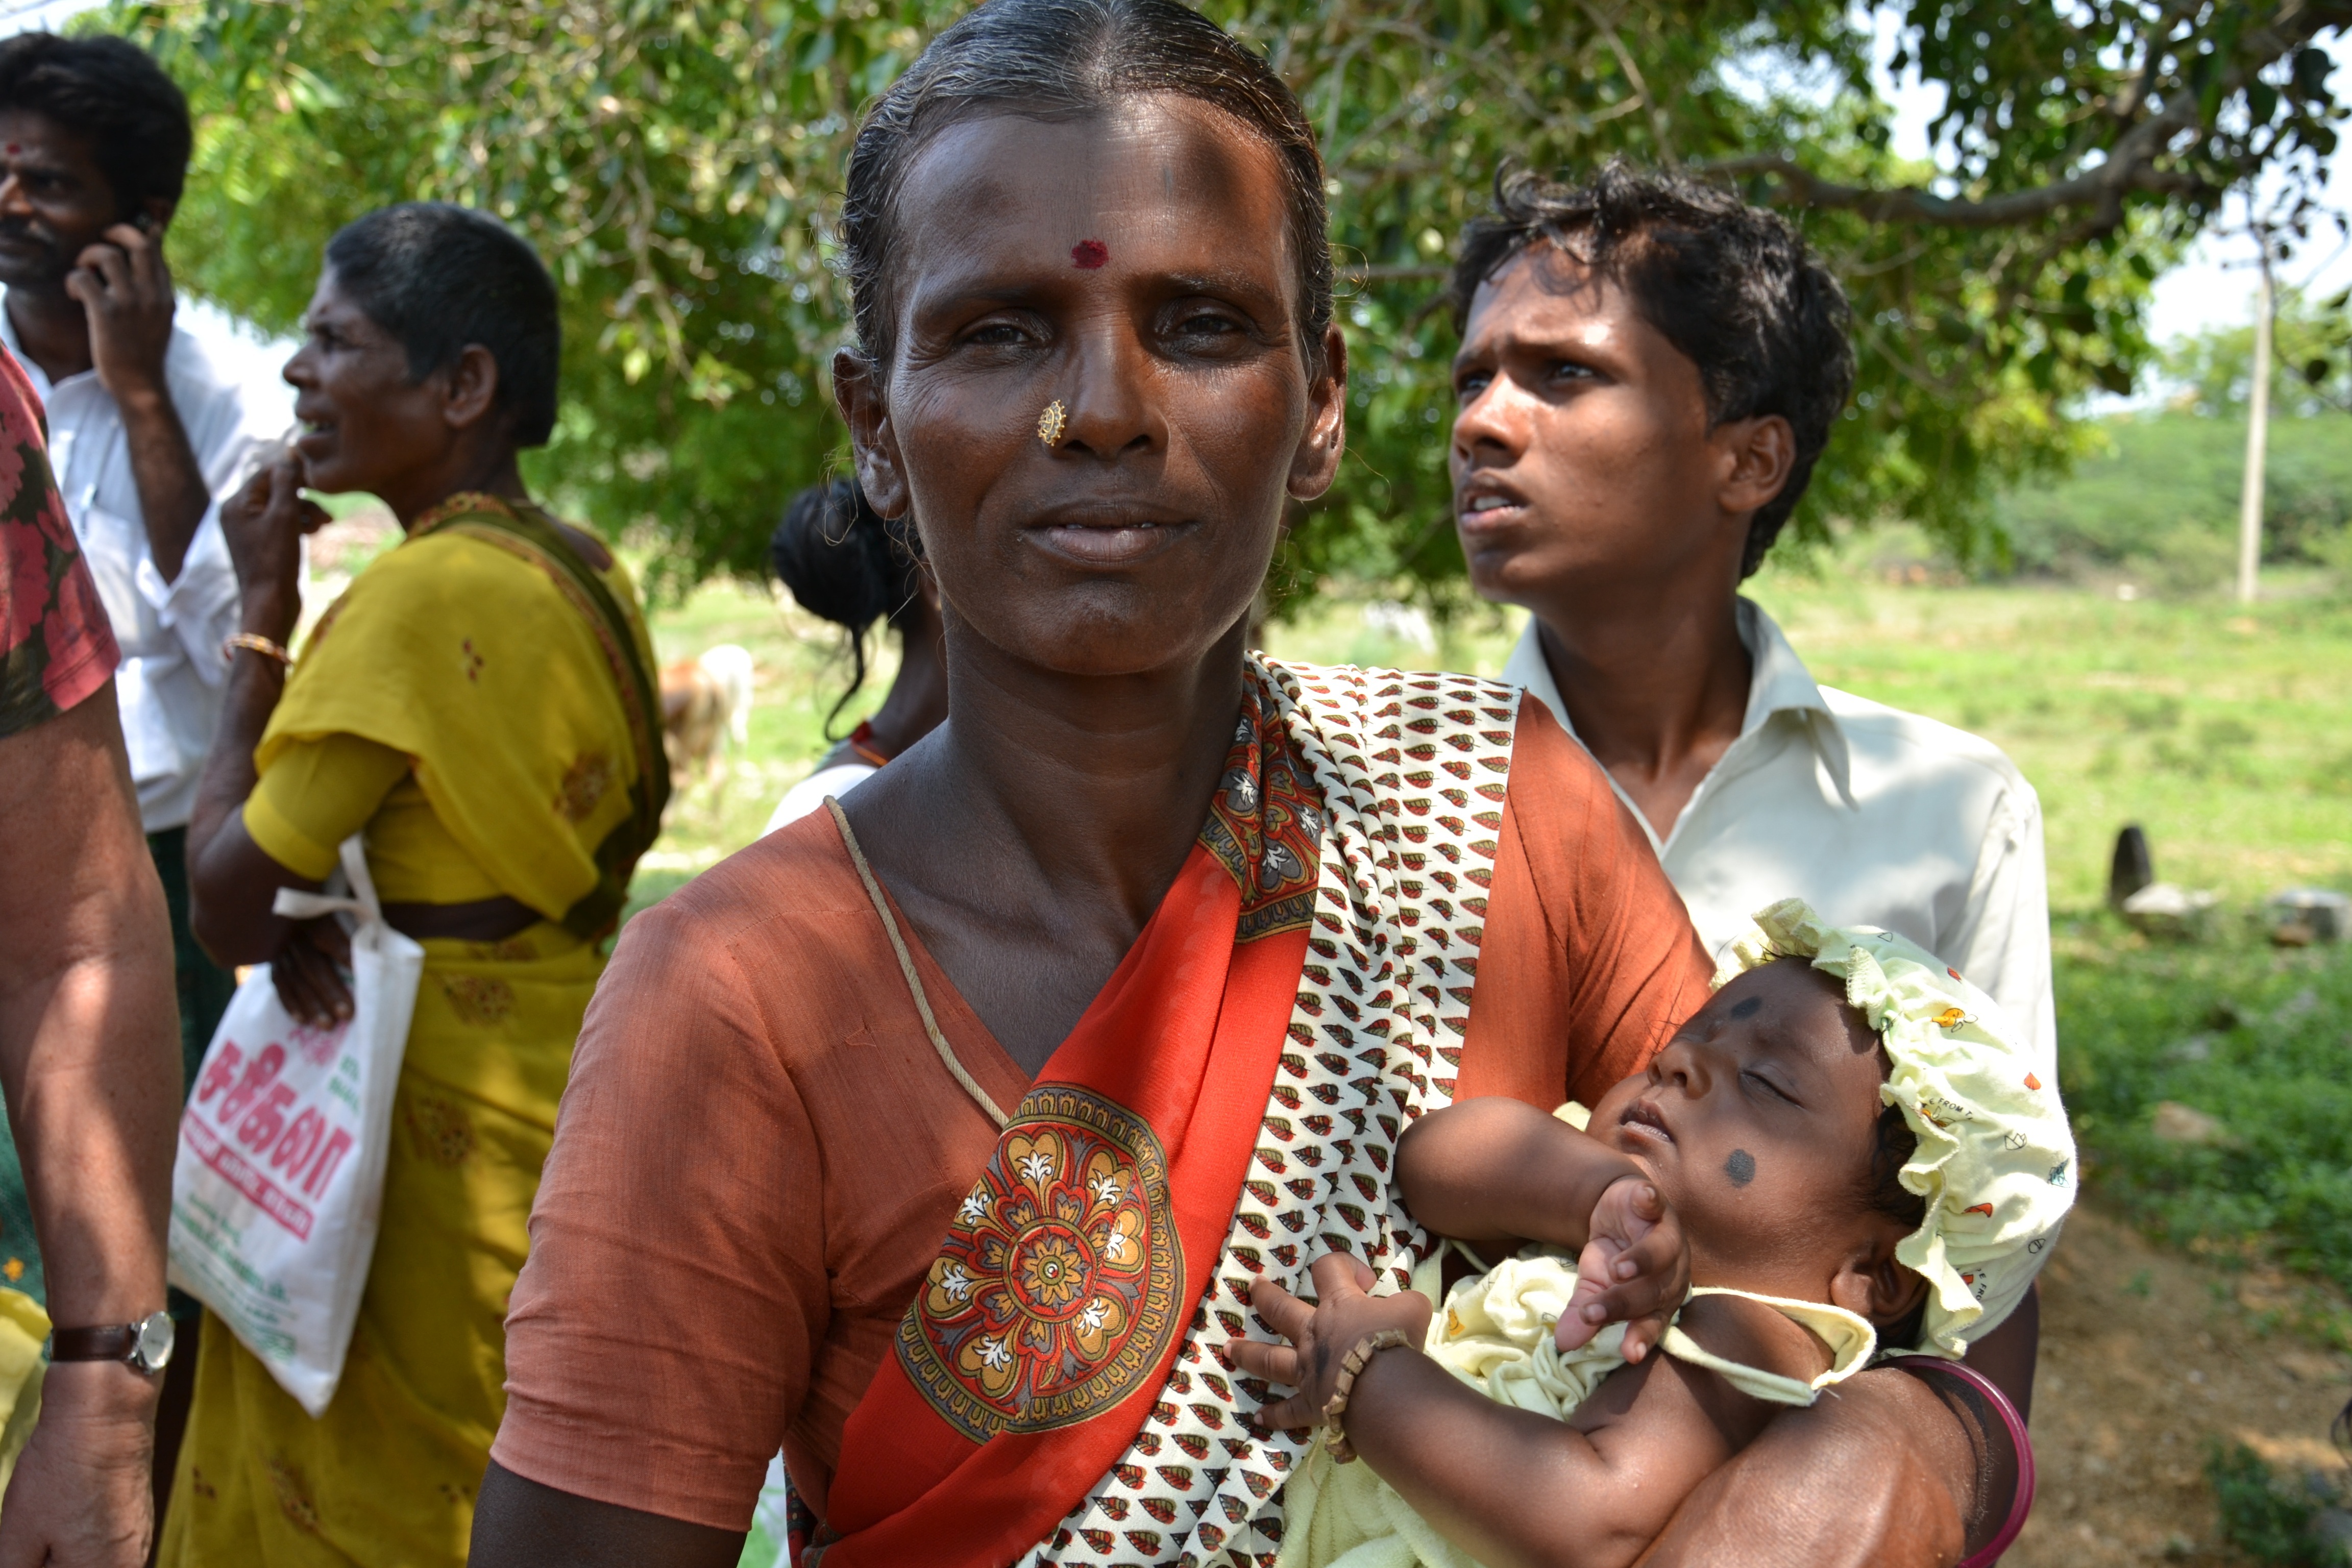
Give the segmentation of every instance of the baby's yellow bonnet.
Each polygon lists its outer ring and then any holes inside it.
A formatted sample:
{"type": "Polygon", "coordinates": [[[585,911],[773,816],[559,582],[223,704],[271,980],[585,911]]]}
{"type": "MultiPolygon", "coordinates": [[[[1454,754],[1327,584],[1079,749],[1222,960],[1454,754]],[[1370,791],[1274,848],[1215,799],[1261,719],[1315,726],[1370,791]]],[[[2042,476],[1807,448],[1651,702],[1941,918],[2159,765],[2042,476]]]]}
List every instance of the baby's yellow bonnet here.
{"type": "Polygon", "coordinates": [[[1929,1282],[1921,1351],[1955,1358],[2003,1321],[2022,1299],[2055,1242],[2076,1187],[2075,1151],[2056,1085],[2037,1069],[2032,1050],[1990,997],[1914,942],[1872,927],[1827,927],[1803,901],[1792,898],[1757,913],[1755,928],[1727,950],[1714,983],[1718,987],[1750,969],[1784,958],[1801,958],[1844,981],[1848,1000],[1880,1036],[1893,1068],[1881,1098],[1902,1109],[1919,1145],[1900,1173],[1901,1185],[1927,1202],[1926,1219],[1897,1248],[1897,1258],[1929,1282]]]}

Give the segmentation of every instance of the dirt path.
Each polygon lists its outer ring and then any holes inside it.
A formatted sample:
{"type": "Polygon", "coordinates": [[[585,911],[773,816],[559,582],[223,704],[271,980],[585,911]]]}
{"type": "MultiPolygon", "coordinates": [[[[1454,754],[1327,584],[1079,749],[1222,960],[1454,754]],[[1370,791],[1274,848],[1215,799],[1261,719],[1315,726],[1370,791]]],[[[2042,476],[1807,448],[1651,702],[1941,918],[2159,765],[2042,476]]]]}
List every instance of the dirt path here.
{"type": "Polygon", "coordinates": [[[2151,1246],[2113,1216],[2085,1205],[2070,1219],[2063,1243],[2043,1276],[2043,1338],[2032,1430],[2042,1470],[2041,1497],[2006,1568],[2084,1568],[2147,1563],[2227,1563],[2242,1562],[2221,1545],[2214,1501],[2203,1474],[2208,1438],[2244,1441],[2281,1468],[2344,1470],[2345,1461],[2326,1440],[2329,1424],[2352,1393],[2352,1357],[2322,1350],[2291,1332],[2255,1333],[2254,1317],[2286,1284],[2279,1279],[2221,1270],[2151,1246]]]}

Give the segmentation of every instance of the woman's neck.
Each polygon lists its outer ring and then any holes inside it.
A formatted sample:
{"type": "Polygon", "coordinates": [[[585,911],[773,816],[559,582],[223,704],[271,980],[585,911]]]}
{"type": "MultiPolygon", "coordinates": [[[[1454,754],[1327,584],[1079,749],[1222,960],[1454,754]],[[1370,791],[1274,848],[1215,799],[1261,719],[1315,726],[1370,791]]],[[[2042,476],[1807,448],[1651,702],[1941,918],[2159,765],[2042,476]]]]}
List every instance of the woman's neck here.
{"type": "Polygon", "coordinates": [[[419,518],[451,496],[466,493],[482,493],[526,502],[530,498],[519,469],[518,452],[510,446],[504,446],[488,453],[453,451],[448,459],[404,475],[400,481],[379,491],[379,497],[394,513],[404,533],[419,518]]]}
{"type": "Polygon", "coordinates": [[[1195,842],[1229,751],[1241,702],[1244,626],[1238,623],[1201,656],[1176,666],[1125,677],[1073,677],[1014,662],[949,616],[950,719],[842,803],[863,849],[933,957],[1016,1064],[1034,1075],[1069,1033],[1157,910],[1195,842]]]}
{"type": "Polygon", "coordinates": [[[1030,849],[1044,882],[1125,893],[1118,901],[1146,919],[1197,835],[1227,755],[1241,700],[1244,626],[1237,625],[1200,658],[1185,665],[1124,677],[1073,677],[1015,663],[950,626],[950,721],[940,728],[942,763],[951,759],[958,795],[993,829],[1007,830],[1030,849]]]}
{"type": "Polygon", "coordinates": [[[942,640],[944,632],[935,613],[919,616],[901,632],[901,659],[884,702],[866,721],[877,751],[892,759],[904,753],[945,720],[950,708],[950,690],[942,640]]]}

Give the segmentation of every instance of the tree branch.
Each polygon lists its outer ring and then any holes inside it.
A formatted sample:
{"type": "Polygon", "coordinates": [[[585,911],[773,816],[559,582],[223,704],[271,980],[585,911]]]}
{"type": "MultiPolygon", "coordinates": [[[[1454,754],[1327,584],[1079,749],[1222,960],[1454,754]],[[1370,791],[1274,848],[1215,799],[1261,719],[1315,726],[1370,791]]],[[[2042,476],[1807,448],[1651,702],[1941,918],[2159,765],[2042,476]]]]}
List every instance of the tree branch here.
{"type": "MultiPolygon", "coordinates": [[[[2210,132],[2195,93],[2173,82],[2166,85],[2161,110],[2128,126],[2099,165],[2064,180],[1980,198],[1944,197],[1920,186],[1879,187],[1842,184],[1814,174],[1786,151],[1712,161],[1695,167],[1699,174],[1733,177],[1765,175],[1777,183],[1781,202],[1808,208],[1851,211],[1871,222],[1981,230],[2020,226],[2062,213],[2083,214],[2069,232],[2078,240],[2111,231],[2122,222],[2125,197],[2136,194],[2196,197],[2217,194],[2213,183],[2191,170],[2168,166],[2166,161],[2184,133],[2210,132]]],[[[2270,25],[2240,35],[2238,54],[2223,74],[2222,103],[2243,91],[2261,69],[2327,30],[2352,27],[2352,0],[2287,0],[2270,25]]],[[[2151,98],[2144,79],[2121,107],[2135,112],[2151,98]]],[[[2150,74],[2169,38],[2154,37],[2146,70],[2150,74]]]]}

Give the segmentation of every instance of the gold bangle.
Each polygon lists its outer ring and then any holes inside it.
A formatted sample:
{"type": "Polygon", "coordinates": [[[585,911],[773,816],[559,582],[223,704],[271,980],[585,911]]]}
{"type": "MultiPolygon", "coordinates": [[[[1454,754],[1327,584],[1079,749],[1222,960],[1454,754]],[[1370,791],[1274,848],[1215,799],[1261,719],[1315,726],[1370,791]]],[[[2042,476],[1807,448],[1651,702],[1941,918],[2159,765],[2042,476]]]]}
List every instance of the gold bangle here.
{"type": "Polygon", "coordinates": [[[248,649],[278,661],[282,666],[290,670],[295,662],[294,657],[285,646],[257,634],[239,632],[224,638],[223,652],[225,658],[233,658],[235,651],[240,648],[248,649]]]}
{"type": "Polygon", "coordinates": [[[1342,1431],[1340,1418],[1346,1411],[1356,1379],[1373,1355],[1383,1350],[1409,1345],[1409,1336],[1402,1330],[1391,1327],[1360,1340],[1345,1357],[1331,1396],[1321,1412],[1327,1431],[1324,1440],[1325,1447],[1338,1464],[1352,1463],[1358,1457],[1342,1431]]]}

